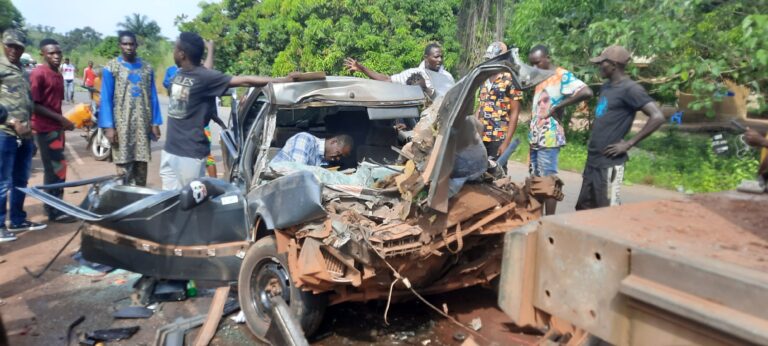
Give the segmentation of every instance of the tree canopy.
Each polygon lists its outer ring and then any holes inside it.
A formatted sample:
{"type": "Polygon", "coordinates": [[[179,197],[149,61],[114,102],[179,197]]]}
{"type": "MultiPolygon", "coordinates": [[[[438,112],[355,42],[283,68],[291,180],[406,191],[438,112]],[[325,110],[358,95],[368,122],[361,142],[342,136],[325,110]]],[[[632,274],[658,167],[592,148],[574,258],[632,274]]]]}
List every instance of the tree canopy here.
{"type": "Polygon", "coordinates": [[[0,0],[0,32],[12,27],[19,28],[21,27],[24,20],[23,16],[21,14],[11,2],[10,0],[0,0]]]}
{"type": "Polygon", "coordinates": [[[133,13],[133,14],[126,16],[124,21],[116,24],[121,28],[132,32],[138,36],[147,40],[148,41],[154,40],[160,37],[161,28],[159,26],[154,20],[150,20],[148,16],[137,13],[133,13]]]}
{"type": "MultiPolygon", "coordinates": [[[[231,73],[253,73],[278,75],[297,70],[320,70],[333,74],[343,74],[342,61],[345,56],[354,56],[370,67],[384,73],[392,73],[417,64],[421,58],[422,49],[428,42],[437,41],[445,45],[446,67],[459,76],[480,60],[486,45],[497,39],[518,46],[523,54],[535,44],[548,44],[557,63],[572,70],[590,84],[600,83],[599,74],[587,60],[611,44],[623,44],[638,57],[646,57],[644,64],[631,64],[629,73],[641,80],[656,97],[664,101],[673,101],[678,90],[703,95],[717,94],[725,78],[747,85],[762,95],[768,83],[768,0],[747,1],[693,0],[648,0],[626,1],[598,0],[285,0],[266,0],[259,2],[240,0],[224,0],[216,4],[201,3],[203,12],[193,19],[179,18],[181,30],[198,32],[206,38],[217,41],[217,67],[231,73]]],[[[711,106],[712,98],[702,98],[701,106],[711,106]]]]}

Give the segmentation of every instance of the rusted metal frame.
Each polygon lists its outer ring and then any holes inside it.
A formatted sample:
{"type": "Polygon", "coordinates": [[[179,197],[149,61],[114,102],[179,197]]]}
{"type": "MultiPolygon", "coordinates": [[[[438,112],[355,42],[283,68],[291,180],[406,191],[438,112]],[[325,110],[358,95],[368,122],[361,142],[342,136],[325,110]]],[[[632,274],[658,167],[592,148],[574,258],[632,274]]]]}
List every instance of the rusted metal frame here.
{"type": "Polygon", "coordinates": [[[208,245],[192,246],[163,245],[158,243],[122,234],[96,225],[92,225],[83,231],[83,235],[111,243],[130,246],[139,250],[156,255],[195,258],[204,258],[222,256],[236,256],[247,250],[250,245],[250,241],[242,241],[208,245]]]}
{"type": "Polygon", "coordinates": [[[464,237],[478,230],[483,226],[487,224],[508,212],[516,207],[516,203],[511,203],[507,205],[495,210],[468,228],[447,237],[447,239],[443,239],[440,241],[431,245],[428,252],[431,252],[440,248],[446,246],[455,240],[460,236],[464,237]]]}
{"type": "Polygon", "coordinates": [[[501,272],[502,278],[499,283],[499,306],[517,325],[525,327],[543,328],[547,325],[541,318],[534,304],[534,295],[537,271],[536,255],[538,246],[538,222],[532,222],[504,235],[504,246],[501,272]]]}

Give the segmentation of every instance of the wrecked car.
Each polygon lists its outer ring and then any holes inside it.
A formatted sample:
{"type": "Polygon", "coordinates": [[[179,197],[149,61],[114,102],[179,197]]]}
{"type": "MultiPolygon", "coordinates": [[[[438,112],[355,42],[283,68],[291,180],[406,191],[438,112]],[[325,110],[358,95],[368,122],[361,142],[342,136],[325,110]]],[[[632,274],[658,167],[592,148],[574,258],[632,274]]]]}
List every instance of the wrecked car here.
{"type": "Polygon", "coordinates": [[[478,133],[473,103],[478,87],[488,78],[500,72],[512,72],[517,88],[528,89],[550,74],[517,62],[507,53],[481,64],[423,112],[424,96],[419,87],[348,77],[328,77],[322,80],[269,85],[251,90],[235,107],[221,139],[226,179],[201,178],[180,191],[163,191],[119,184],[116,179],[106,178],[64,184],[68,186],[94,184],[81,206],[70,205],[45,193],[46,186],[26,189],[27,194],[89,223],[82,235],[82,251],[85,259],[160,278],[237,281],[240,303],[250,329],[258,336],[264,336],[270,324],[270,297],[282,296],[308,336],[319,324],[328,303],[408,298],[412,290],[422,294],[432,294],[489,282],[499,275],[504,233],[541,216],[541,208],[536,197],[561,195],[560,185],[546,179],[515,184],[497,169],[491,169],[478,133]],[[336,170],[290,163],[270,164],[270,160],[293,134],[306,131],[320,138],[342,133],[352,136],[356,144],[349,160],[342,161],[336,170]],[[411,134],[403,137],[393,125],[393,119],[419,119],[411,134]],[[402,138],[411,138],[404,146],[402,138]]]}

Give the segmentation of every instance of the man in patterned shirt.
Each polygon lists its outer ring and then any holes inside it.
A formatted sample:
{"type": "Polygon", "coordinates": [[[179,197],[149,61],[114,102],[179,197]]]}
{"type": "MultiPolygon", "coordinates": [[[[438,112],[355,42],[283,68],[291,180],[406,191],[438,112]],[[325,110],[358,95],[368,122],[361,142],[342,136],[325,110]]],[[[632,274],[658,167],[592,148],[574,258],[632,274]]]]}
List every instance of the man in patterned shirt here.
{"type": "MultiPolygon", "coordinates": [[[[498,158],[509,145],[516,130],[522,96],[522,92],[514,88],[512,76],[508,71],[491,77],[484,84],[480,91],[479,98],[479,107],[477,115],[483,126],[482,140],[487,152],[488,156],[498,158]]],[[[494,42],[488,47],[484,58],[490,59],[507,51],[507,46],[501,42],[494,42]]]]}
{"type": "MultiPolygon", "coordinates": [[[[559,149],[566,144],[564,130],[561,123],[564,108],[592,98],[594,93],[585,83],[578,79],[569,71],[561,67],[554,66],[550,60],[548,47],[541,45],[537,45],[530,50],[529,57],[529,63],[537,68],[555,71],[553,75],[535,87],[534,93],[529,135],[530,149],[530,162],[529,171],[532,176],[553,176],[557,174],[559,149]]],[[[546,216],[555,213],[557,201],[553,198],[547,198],[544,202],[546,216]]]]}
{"type": "Polygon", "coordinates": [[[288,139],[283,147],[272,160],[271,163],[288,162],[295,162],[313,166],[319,166],[338,161],[343,157],[349,156],[353,147],[353,140],[351,136],[347,135],[340,135],[327,139],[322,139],[314,136],[306,132],[300,132],[288,139]]]}
{"type": "Polygon", "coordinates": [[[105,134],[112,144],[112,158],[117,167],[118,174],[122,174],[127,185],[146,186],[148,163],[151,157],[151,140],[157,141],[160,137],[160,127],[162,120],[152,67],[136,55],[137,45],[136,35],[129,31],[121,31],[118,36],[122,55],[108,63],[103,71],[101,91],[101,113],[98,119],[98,126],[105,129],[105,134]]]}

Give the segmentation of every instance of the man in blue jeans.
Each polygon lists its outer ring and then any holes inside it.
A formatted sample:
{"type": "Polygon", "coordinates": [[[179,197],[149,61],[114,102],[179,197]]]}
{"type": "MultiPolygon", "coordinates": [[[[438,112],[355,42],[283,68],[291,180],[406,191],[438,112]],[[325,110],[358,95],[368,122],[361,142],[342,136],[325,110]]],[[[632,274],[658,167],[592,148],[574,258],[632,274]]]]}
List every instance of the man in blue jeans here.
{"type": "Polygon", "coordinates": [[[34,149],[34,144],[29,122],[33,107],[30,91],[30,86],[20,61],[20,57],[24,51],[24,36],[16,30],[8,29],[2,35],[4,54],[0,59],[0,112],[0,158],[0,221],[0,242],[14,241],[16,237],[12,232],[26,231],[43,229],[47,226],[26,220],[26,213],[23,209],[25,195],[16,187],[26,187],[30,175],[31,161],[34,149]],[[10,194],[10,223],[6,228],[7,201],[10,194]]]}
{"type": "MultiPolygon", "coordinates": [[[[548,47],[541,45],[537,45],[529,53],[529,63],[533,66],[545,70],[552,70],[554,74],[535,87],[533,101],[532,115],[530,125],[530,131],[528,135],[530,144],[530,175],[536,177],[554,177],[558,171],[558,157],[560,148],[566,144],[564,127],[561,123],[563,119],[563,110],[568,106],[577,104],[593,97],[593,92],[585,83],[574,76],[572,72],[557,66],[551,62],[548,47]]],[[[542,201],[545,215],[551,215],[555,213],[557,200],[549,197],[542,201]]]]}

